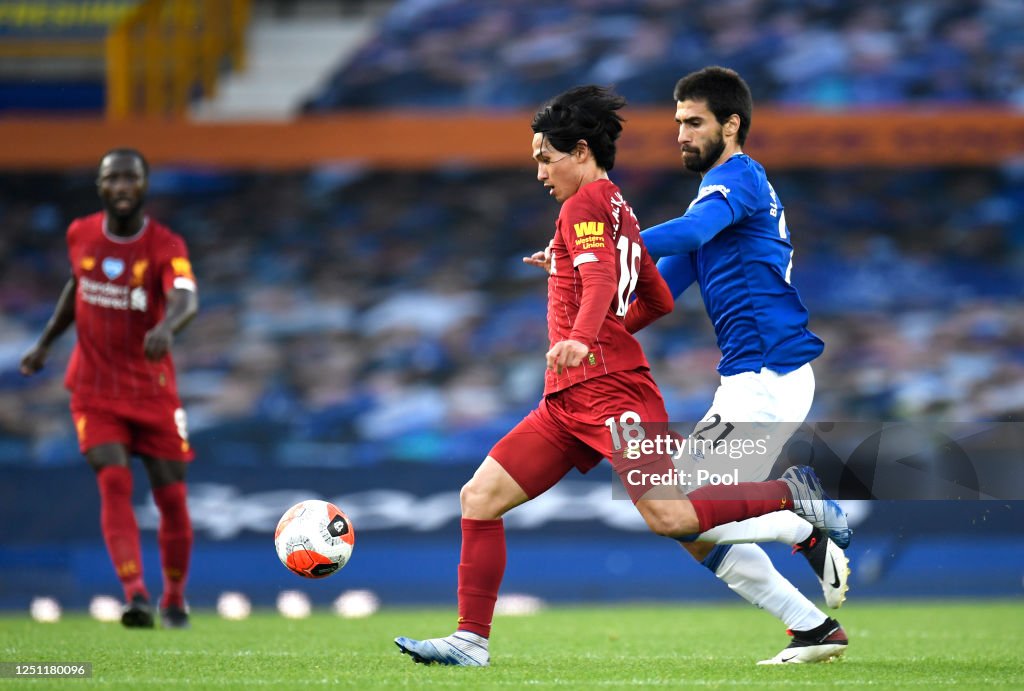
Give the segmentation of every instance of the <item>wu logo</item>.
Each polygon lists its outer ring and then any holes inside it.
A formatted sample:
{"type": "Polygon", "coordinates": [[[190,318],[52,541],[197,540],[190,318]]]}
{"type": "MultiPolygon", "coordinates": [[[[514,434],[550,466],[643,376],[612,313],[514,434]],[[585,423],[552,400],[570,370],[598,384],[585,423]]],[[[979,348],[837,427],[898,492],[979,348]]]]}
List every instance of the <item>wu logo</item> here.
{"type": "Polygon", "coordinates": [[[582,238],[586,236],[602,236],[604,233],[604,226],[603,222],[583,222],[574,224],[574,228],[577,238],[582,238]]]}

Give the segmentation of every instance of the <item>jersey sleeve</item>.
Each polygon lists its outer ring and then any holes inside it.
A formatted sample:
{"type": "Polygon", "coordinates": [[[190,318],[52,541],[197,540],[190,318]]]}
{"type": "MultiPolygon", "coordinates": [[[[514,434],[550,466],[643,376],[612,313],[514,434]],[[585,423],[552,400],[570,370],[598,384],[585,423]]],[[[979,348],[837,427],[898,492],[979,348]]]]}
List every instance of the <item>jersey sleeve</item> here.
{"type": "Polygon", "coordinates": [[[733,164],[721,166],[709,172],[703,182],[699,191],[697,205],[705,201],[713,202],[717,198],[725,199],[732,212],[732,223],[737,223],[755,213],[758,207],[759,179],[751,169],[733,164]]]}
{"type": "Polygon", "coordinates": [[[594,344],[615,293],[617,264],[613,236],[614,226],[609,207],[598,203],[587,194],[579,193],[569,200],[563,208],[564,215],[560,227],[574,268],[579,271],[583,287],[579,310],[574,320],[570,338],[590,346],[594,344]]]}
{"type": "Polygon", "coordinates": [[[691,253],[733,223],[734,213],[724,198],[715,197],[708,200],[701,200],[691,206],[684,215],[642,231],[641,236],[652,255],[659,257],[673,256],[691,253]]]}
{"type": "Polygon", "coordinates": [[[691,251],[690,253],[665,257],[658,261],[657,268],[667,284],[674,299],[679,297],[697,278],[696,253],[691,251]]]}
{"type": "Polygon", "coordinates": [[[615,297],[617,284],[614,272],[607,262],[585,262],[579,266],[582,285],[582,292],[579,309],[573,323],[569,338],[593,348],[599,332],[608,314],[610,304],[615,297]]]}
{"type": "Polygon", "coordinates": [[[609,208],[597,204],[586,195],[579,193],[565,202],[563,222],[561,226],[564,241],[567,247],[574,269],[584,263],[595,262],[610,262],[615,265],[615,247],[612,235],[614,228],[609,208]]]}
{"type": "Polygon", "coordinates": [[[699,189],[697,197],[682,216],[644,230],[642,236],[651,253],[657,257],[684,255],[694,251],[727,228],[749,217],[758,210],[758,198],[762,186],[760,177],[752,170],[737,163],[730,162],[713,169],[707,174],[699,189]]]}
{"type": "Polygon", "coordinates": [[[171,234],[162,263],[161,272],[161,281],[164,292],[169,292],[173,289],[183,289],[193,291],[197,290],[196,282],[188,255],[187,248],[182,238],[176,235],[171,234]]]}

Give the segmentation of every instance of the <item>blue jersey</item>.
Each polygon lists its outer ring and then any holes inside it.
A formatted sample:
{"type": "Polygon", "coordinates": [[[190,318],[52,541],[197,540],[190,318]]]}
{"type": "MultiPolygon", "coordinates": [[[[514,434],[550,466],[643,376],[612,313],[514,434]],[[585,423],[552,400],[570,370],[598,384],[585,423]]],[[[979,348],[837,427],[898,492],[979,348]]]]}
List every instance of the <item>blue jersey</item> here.
{"type": "Polygon", "coordinates": [[[657,265],[676,297],[696,279],[723,355],[717,370],[724,376],[766,368],[782,374],[792,371],[817,357],[824,349],[823,341],[807,329],[808,313],[790,279],[793,250],[782,204],[768,180],[762,165],[740,152],[708,172],[684,216],[646,230],[641,235],[651,255],[665,257],[657,265]]]}

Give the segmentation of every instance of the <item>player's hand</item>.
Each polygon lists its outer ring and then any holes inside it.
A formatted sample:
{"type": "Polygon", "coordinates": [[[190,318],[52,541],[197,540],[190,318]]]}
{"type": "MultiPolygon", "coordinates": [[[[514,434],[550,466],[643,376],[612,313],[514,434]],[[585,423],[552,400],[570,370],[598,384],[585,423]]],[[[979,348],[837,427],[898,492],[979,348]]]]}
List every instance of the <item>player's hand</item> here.
{"type": "Polygon", "coordinates": [[[527,264],[541,268],[547,273],[551,274],[551,250],[553,243],[553,238],[544,250],[533,253],[530,257],[523,257],[523,262],[527,264]]]}
{"type": "Polygon", "coordinates": [[[578,366],[590,351],[589,347],[582,343],[574,340],[564,340],[555,344],[546,354],[547,369],[553,370],[560,376],[564,369],[578,366]]]}
{"type": "Polygon", "coordinates": [[[162,323],[159,323],[146,333],[144,340],[144,353],[148,360],[158,360],[166,355],[170,350],[173,340],[173,331],[162,323]]]}
{"type": "Polygon", "coordinates": [[[48,355],[49,347],[39,344],[37,344],[27,351],[23,356],[20,362],[20,371],[23,376],[31,376],[43,368],[48,355]]]}

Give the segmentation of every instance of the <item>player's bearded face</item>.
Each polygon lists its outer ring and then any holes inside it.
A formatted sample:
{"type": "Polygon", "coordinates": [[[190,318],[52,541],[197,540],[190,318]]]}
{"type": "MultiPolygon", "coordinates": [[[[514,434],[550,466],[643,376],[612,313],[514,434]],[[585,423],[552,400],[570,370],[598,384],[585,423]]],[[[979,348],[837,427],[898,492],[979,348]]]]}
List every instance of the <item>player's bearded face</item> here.
{"type": "Polygon", "coordinates": [[[719,125],[717,131],[697,146],[682,149],[682,155],[684,164],[687,169],[702,174],[708,171],[721,156],[725,148],[725,143],[722,133],[722,129],[719,125]]]}
{"type": "Polygon", "coordinates": [[[675,117],[679,130],[677,139],[684,165],[687,169],[702,174],[707,172],[719,160],[726,148],[726,142],[724,138],[723,126],[717,119],[704,100],[687,99],[678,102],[675,117]]]}

